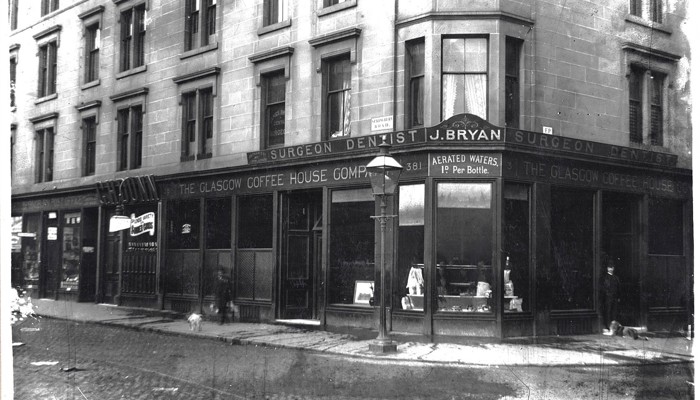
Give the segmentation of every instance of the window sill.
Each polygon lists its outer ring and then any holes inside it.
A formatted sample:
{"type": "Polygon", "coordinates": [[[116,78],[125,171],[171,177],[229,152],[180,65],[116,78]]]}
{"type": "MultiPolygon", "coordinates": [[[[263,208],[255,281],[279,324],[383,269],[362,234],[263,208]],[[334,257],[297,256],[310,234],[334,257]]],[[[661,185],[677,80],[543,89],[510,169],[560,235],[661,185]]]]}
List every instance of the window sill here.
{"type": "Polygon", "coordinates": [[[96,86],[100,85],[100,80],[98,79],[93,81],[85,83],[86,84],[81,85],[81,90],[85,90],[96,86]]]}
{"type": "Polygon", "coordinates": [[[184,52],[180,57],[180,59],[186,59],[201,54],[218,49],[218,42],[214,42],[204,46],[184,52]]]}
{"type": "Polygon", "coordinates": [[[121,72],[116,75],[116,79],[120,79],[133,75],[143,72],[147,70],[147,66],[143,65],[132,69],[121,72]]]}
{"type": "Polygon", "coordinates": [[[357,6],[357,0],[349,0],[342,3],[320,9],[317,13],[319,17],[334,13],[343,10],[357,6]]]}
{"type": "Polygon", "coordinates": [[[48,101],[53,100],[57,98],[57,93],[55,93],[53,94],[39,98],[35,100],[34,104],[38,104],[43,103],[48,101]]]}
{"type": "Polygon", "coordinates": [[[668,34],[672,34],[672,30],[663,24],[658,23],[650,21],[640,17],[634,15],[628,14],[625,18],[626,21],[641,26],[650,28],[656,31],[662,32],[668,34]]]}
{"type": "Polygon", "coordinates": [[[287,20],[260,28],[257,31],[257,36],[261,36],[268,33],[283,29],[291,26],[291,19],[287,19],[287,20]]]}

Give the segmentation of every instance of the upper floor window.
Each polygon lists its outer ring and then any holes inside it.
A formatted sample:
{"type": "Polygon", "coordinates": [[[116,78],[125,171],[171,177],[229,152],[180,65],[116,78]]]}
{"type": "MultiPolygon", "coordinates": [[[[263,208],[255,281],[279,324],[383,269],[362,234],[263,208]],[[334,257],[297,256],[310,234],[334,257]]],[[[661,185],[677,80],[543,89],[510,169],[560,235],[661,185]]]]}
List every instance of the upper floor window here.
{"type": "Polygon", "coordinates": [[[83,118],[82,124],[83,134],[83,175],[85,176],[94,175],[95,171],[96,153],[96,136],[97,126],[96,119],[93,115],[92,117],[83,118]]]}
{"type": "Polygon", "coordinates": [[[488,40],[484,38],[444,38],[442,42],[442,119],[444,120],[454,115],[462,113],[470,113],[486,119],[488,82],[487,75],[487,54],[488,40]]]}
{"type": "Polygon", "coordinates": [[[323,69],[324,113],[324,135],[326,139],[336,138],[350,135],[351,77],[351,69],[350,56],[346,55],[324,61],[323,69]]]}
{"type": "Polygon", "coordinates": [[[425,65],[425,41],[422,39],[406,43],[406,65],[407,87],[406,105],[407,119],[406,124],[408,128],[424,126],[424,99],[425,65]]]}
{"type": "Polygon", "coordinates": [[[39,68],[38,91],[38,97],[44,97],[56,93],[57,52],[57,41],[50,41],[39,47],[39,68]]]}
{"type": "Polygon", "coordinates": [[[262,104],[261,108],[263,111],[262,132],[265,139],[264,147],[280,146],[284,145],[285,137],[285,98],[286,80],[284,74],[284,69],[270,74],[263,75],[261,80],[262,94],[262,104]]]}
{"type": "Polygon", "coordinates": [[[14,108],[16,106],[15,101],[15,93],[16,77],[17,57],[11,57],[10,60],[10,106],[14,108]]]}
{"type": "Polygon", "coordinates": [[[117,115],[118,151],[118,170],[138,169],[142,163],[143,131],[143,118],[142,105],[138,104],[123,108],[118,110],[117,115]]]}
{"type": "Polygon", "coordinates": [[[663,146],[664,126],[664,99],[665,95],[664,88],[665,75],[661,73],[647,70],[637,66],[631,66],[629,80],[629,119],[630,141],[640,143],[646,142],[653,145],[663,146]]]}
{"type": "Polygon", "coordinates": [[[272,25],[284,21],[288,18],[287,13],[287,0],[265,0],[264,3],[263,22],[263,26],[272,25]]]}
{"type": "Polygon", "coordinates": [[[210,87],[184,93],[182,99],[183,114],[182,161],[188,160],[208,158],[212,156],[213,140],[213,89],[210,87]]]}
{"type": "Polygon", "coordinates": [[[663,3],[662,5],[663,0],[630,0],[630,14],[638,17],[646,19],[650,21],[658,23],[662,23],[663,3]]]}
{"type": "Polygon", "coordinates": [[[216,30],[216,0],[186,0],[186,20],[185,29],[186,33],[185,48],[186,51],[208,45],[212,40],[211,36],[215,34],[216,30]]]}
{"type": "Polygon", "coordinates": [[[146,29],[145,20],[145,4],[140,4],[122,11],[120,17],[120,71],[124,71],[144,65],[144,45],[146,29]]]}
{"type": "Polygon", "coordinates": [[[36,157],[35,161],[36,169],[36,183],[53,181],[54,145],[54,131],[53,127],[47,127],[36,131],[36,157]]]}
{"type": "Polygon", "coordinates": [[[520,51],[522,40],[510,37],[506,37],[506,44],[505,71],[505,123],[507,127],[515,128],[519,128],[520,110],[520,51]]]}
{"type": "Polygon", "coordinates": [[[57,10],[59,7],[59,0],[42,0],[41,5],[41,16],[44,16],[52,12],[57,10]]]}
{"type": "Polygon", "coordinates": [[[99,24],[93,24],[85,28],[85,82],[91,82],[99,79],[99,63],[100,41],[100,29],[99,24]]]}

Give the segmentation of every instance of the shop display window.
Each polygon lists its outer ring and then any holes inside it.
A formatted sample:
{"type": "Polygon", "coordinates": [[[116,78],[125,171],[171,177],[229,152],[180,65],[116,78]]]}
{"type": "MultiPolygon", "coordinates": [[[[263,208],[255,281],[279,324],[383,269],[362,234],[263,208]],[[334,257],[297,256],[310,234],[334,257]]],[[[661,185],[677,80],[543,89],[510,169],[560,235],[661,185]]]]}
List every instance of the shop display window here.
{"type": "Polygon", "coordinates": [[[537,280],[542,293],[548,294],[541,297],[545,307],[556,310],[593,309],[594,271],[594,192],[575,189],[552,187],[551,194],[551,248],[552,256],[549,268],[543,269],[544,276],[537,280]]]}
{"type": "Polygon", "coordinates": [[[399,186],[399,204],[398,221],[399,225],[398,236],[397,269],[398,289],[394,298],[394,306],[398,309],[424,311],[425,273],[423,256],[424,252],[424,246],[425,184],[414,184],[399,186]]]}
{"type": "Polygon", "coordinates": [[[200,225],[200,209],[199,200],[190,200],[171,203],[169,209],[167,222],[168,246],[169,249],[199,249],[200,225]]]}
{"type": "Polygon", "coordinates": [[[648,273],[646,285],[649,306],[658,309],[688,306],[689,298],[687,287],[687,281],[686,262],[683,247],[683,229],[684,225],[682,201],[673,199],[650,198],[649,205],[649,264],[647,268],[648,273]]]}
{"type": "Polygon", "coordinates": [[[219,268],[223,268],[226,275],[230,277],[231,259],[231,224],[232,218],[231,207],[231,197],[217,199],[207,199],[205,203],[205,220],[204,224],[205,242],[203,283],[205,295],[214,295],[215,284],[218,271],[219,268]]]}
{"type": "Polygon", "coordinates": [[[22,266],[23,284],[26,289],[39,289],[39,258],[40,251],[38,243],[40,242],[39,230],[40,218],[39,214],[24,215],[23,222],[24,225],[23,230],[24,235],[21,239],[22,243],[22,256],[23,254],[22,266]]]}
{"type": "Polygon", "coordinates": [[[198,295],[200,288],[200,279],[201,259],[199,251],[201,226],[200,215],[200,199],[186,200],[169,203],[166,221],[167,248],[166,257],[165,283],[166,293],[174,295],[186,295],[193,296],[198,295]]]}
{"type": "Polygon", "coordinates": [[[438,311],[445,312],[472,313],[493,313],[492,229],[493,225],[492,200],[492,185],[488,183],[438,183],[437,190],[436,253],[438,262],[436,275],[437,281],[438,311]]]}
{"type": "Polygon", "coordinates": [[[272,251],[273,239],[273,195],[260,195],[238,197],[237,230],[236,272],[235,282],[236,288],[236,299],[271,301],[272,291],[273,284],[272,279],[275,262],[275,258],[272,251]]]}
{"type": "Polygon", "coordinates": [[[62,263],[60,283],[60,289],[67,291],[78,291],[80,268],[81,246],[81,212],[65,213],[63,217],[62,237],[63,241],[62,250],[62,263]]]}
{"type": "Polygon", "coordinates": [[[530,228],[530,193],[528,184],[505,183],[503,191],[503,248],[505,255],[503,267],[503,307],[506,312],[519,312],[528,311],[530,306],[529,288],[530,228]]]}
{"type": "Polygon", "coordinates": [[[329,276],[328,296],[330,304],[351,304],[369,307],[374,291],[375,274],[374,255],[375,233],[375,221],[370,217],[375,215],[375,203],[370,189],[355,189],[351,190],[340,190],[332,192],[332,201],[330,213],[330,231],[329,276]]]}

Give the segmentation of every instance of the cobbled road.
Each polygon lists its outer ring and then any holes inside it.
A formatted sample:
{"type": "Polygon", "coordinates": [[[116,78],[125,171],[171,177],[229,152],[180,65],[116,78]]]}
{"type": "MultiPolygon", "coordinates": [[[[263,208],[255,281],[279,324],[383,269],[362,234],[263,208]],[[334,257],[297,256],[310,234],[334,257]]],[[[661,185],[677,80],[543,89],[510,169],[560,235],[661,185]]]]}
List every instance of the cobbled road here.
{"type": "Polygon", "coordinates": [[[95,324],[85,324],[42,318],[13,326],[13,340],[24,344],[13,348],[14,364],[15,400],[65,399],[100,400],[123,399],[408,399],[643,399],[692,399],[693,364],[682,364],[661,366],[601,368],[501,367],[461,367],[420,363],[395,363],[276,348],[233,345],[220,341],[162,334],[95,324]]]}

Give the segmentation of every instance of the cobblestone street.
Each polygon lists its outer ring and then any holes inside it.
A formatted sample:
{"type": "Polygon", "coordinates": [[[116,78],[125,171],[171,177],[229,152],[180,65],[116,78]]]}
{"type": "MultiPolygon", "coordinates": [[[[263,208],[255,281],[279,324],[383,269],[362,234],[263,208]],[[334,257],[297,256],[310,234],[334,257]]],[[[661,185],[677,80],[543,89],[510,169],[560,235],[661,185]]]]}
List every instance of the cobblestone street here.
{"type": "Polygon", "coordinates": [[[19,400],[70,399],[397,399],[560,399],[565,397],[580,399],[692,399],[693,393],[690,383],[694,380],[692,363],[672,363],[660,365],[618,366],[549,366],[527,367],[492,366],[488,367],[358,358],[318,352],[249,345],[233,345],[215,340],[149,332],[132,329],[41,318],[27,321],[14,328],[14,340],[25,344],[14,348],[15,398],[19,400]]]}

